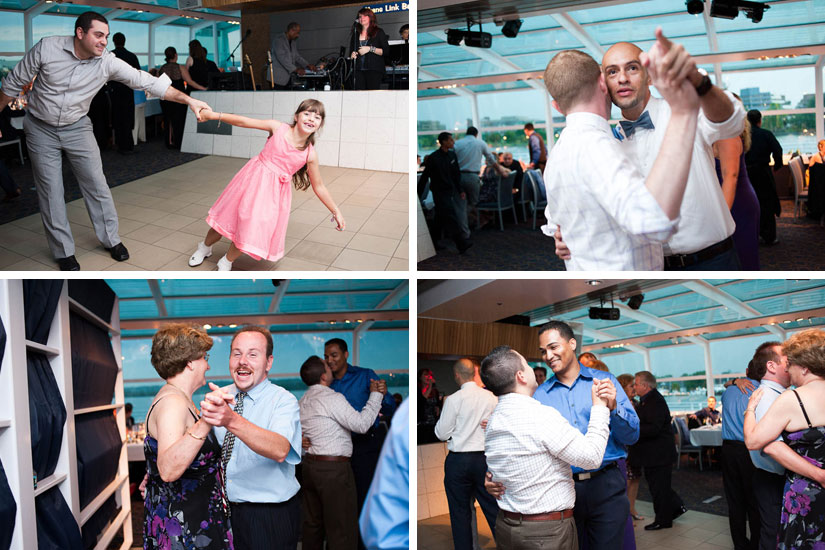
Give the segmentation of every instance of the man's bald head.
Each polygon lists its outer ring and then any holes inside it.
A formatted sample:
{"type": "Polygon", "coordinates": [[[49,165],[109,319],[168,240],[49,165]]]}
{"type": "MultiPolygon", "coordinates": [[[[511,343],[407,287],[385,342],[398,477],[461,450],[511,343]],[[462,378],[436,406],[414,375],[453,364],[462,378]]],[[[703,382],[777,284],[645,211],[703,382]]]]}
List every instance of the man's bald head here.
{"type": "Polygon", "coordinates": [[[650,97],[650,78],[641,61],[642,50],[634,44],[627,42],[619,42],[610,47],[605,54],[602,61],[602,69],[612,102],[622,110],[622,114],[631,120],[635,120],[643,111],[650,97]]]}
{"type": "Polygon", "coordinates": [[[458,383],[461,384],[472,381],[475,376],[475,366],[472,360],[468,358],[460,358],[453,366],[454,374],[458,383]]]}

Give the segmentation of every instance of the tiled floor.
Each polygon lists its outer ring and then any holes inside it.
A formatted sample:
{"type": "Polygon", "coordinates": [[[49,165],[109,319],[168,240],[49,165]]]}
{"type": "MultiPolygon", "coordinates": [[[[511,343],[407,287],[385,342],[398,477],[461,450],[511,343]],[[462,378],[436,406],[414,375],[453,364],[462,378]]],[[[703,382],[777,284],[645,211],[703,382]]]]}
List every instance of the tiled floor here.
{"type": "MultiPolygon", "coordinates": [[[[67,208],[77,249],[76,256],[82,270],[212,270],[230,245],[226,239],[215,245],[212,256],[197,268],[190,268],[187,263],[189,257],[208,229],[205,219],[208,209],[247,159],[209,156],[117,187],[112,190],[119,217],[120,234],[131,255],[127,262],[113,261],[96,238],[82,199],[69,203],[67,208]]],[[[344,214],[347,226],[344,232],[336,231],[327,210],[310,189],[304,192],[294,191],[285,247],[287,255],[278,262],[256,261],[244,255],[234,263],[233,270],[409,270],[408,208],[409,196],[407,174],[321,166],[323,180],[344,214]]],[[[0,226],[0,270],[57,270],[47,245],[40,215],[37,214],[0,226]]]]}
{"type": "MultiPolygon", "coordinates": [[[[671,549],[678,550],[728,550],[733,548],[728,525],[728,518],[694,511],[689,511],[674,522],[672,529],[665,529],[658,531],[644,531],[643,526],[653,521],[653,513],[652,503],[637,501],[636,505],[637,511],[647,519],[634,522],[637,550],[671,549]]],[[[448,515],[443,515],[418,522],[418,541],[417,548],[421,550],[451,550],[453,546],[448,515]]],[[[480,548],[486,549],[494,549],[495,545],[483,514],[477,508],[477,518],[480,548]]]]}

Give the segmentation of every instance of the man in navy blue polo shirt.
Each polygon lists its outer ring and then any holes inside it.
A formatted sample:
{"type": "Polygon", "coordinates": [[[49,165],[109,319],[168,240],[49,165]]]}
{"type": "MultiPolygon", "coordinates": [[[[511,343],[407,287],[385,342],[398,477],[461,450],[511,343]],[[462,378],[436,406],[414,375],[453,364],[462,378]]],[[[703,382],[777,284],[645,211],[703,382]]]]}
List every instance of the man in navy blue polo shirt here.
{"type": "MultiPolygon", "coordinates": [[[[377,374],[371,369],[354,366],[348,363],[348,345],[343,339],[335,338],[325,342],[324,358],[333,373],[334,379],[330,387],[334,390],[344,395],[351,406],[358,411],[363,409],[369,397],[370,380],[380,380],[377,374]]],[[[359,512],[362,507],[372,479],[386,434],[386,429],[379,426],[379,418],[390,419],[397,406],[392,396],[387,391],[383,398],[379,416],[370,430],[365,434],[352,434],[353,451],[351,464],[355,478],[359,512]]]]}

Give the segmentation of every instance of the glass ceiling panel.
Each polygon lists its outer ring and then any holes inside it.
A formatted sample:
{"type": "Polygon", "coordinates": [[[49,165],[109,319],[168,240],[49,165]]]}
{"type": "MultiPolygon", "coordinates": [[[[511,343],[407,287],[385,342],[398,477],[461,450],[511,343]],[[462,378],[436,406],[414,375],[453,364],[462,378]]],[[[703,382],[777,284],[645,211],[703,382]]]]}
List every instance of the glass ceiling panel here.
{"type": "Polygon", "coordinates": [[[158,317],[159,313],[155,303],[153,300],[137,300],[133,301],[124,301],[119,303],[120,315],[121,319],[137,319],[158,317]]]}
{"type": "Polygon", "coordinates": [[[749,328],[746,328],[728,331],[704,334],[703,337],[709,340],[720,340],[733,337],[760,334],[765,334],[769,331],[763,327],[753,327],[749,328]]]}
{"type": "MultiPolygon", "coordinates": [[[[779,58],[763,60],[756,59],[752,60],[721,63],[723,72],[728,71],[751,70],[757,69],[790,67],[799,66],[814,65],[818,56],[807,55],[803,55],[795,58],[779,58]]],[[[710,73],[714,70],[712,65],[702,65],[702,67],[710,73]]]]}
{"type": "Polygon", "coordinates": [[[551,15],[541,15],[539,16],[535,16],[524,18],[520,31],[521,32],[543,29],[561,28],[561,26],[551,15]]]}
{"type": "Polygon", "coordinates": [[[363,290],[393,290],[401,283],[401,279],[349,280],[322,280],[301,279],[297,280],[290,280],[288,293],[293,293],[311,291],[325,291],[329,292],[334,291],[363,290]]]}
{"type": "Polygon", "coordinates": [[[444,42],[444,39],[439,37],[434,36],[432,32],[417,33],[418,46],[442,43],[444,42]]]}
{"type": "Polygon", "coordinates": [[[607,46],[623,41],[633,42],[650,40],[654,35],[657,26],[661,26],[666,36],[679,42],[683,42],[683,37],[694,37],[700,34],[707,45],[706,31],[704,21],[701,17],[695,17],[683,12],[684,15],[641,19],[637,20],[605,23],[586,27],[586,31],[590,34],[601,44],[607,46]]]}
{"type": "Polygon", "coordinates": [[[744,319],[745,317],[734,311],[723,307],[719,308],[673,316],[667,318],[668,321],[684,328],[702,327],[708,325],[744,319]]]}
{"type": "Polygon", "coordinates": [[[602,338],[598,341],[605,341],[609,339],[618,339],[645,336],[659,332],[661,332],[661,330],[645,323],[636,322],[620,326],[614,326],[603,330],[612,336],[612,338],[602,338]]]}
{"type": "Polygon", "coordinates": [[[469,90],[475,93],[481,93],[508,90],[522,90],[530,88],[524,81],[513,81],[512,82],[490,83],[491,84],[472,85],[465,87],[469,90]]]}
{"type": "Polygon", "coordinates": [[[541,52],[524,55],[516,55],[508,57],[508,60],[514,63],[526,71],[544,71],[549,62],[560,50],[552,50],[554,51],[541,52]]]}
{"type": "Polygon", "coordinates": [[[799,290],[818,288],[825,289],[825,281],[821,280],[794,280],[772,279],[765,280],[759,279],[754,280],[745,280],[721,286],[720,289],[740,300],[745,301],[777,295],[799,290]]]}
{"type": "Polygon", "coordinates": [[[279,313],[291,313],[333,311],[366,310],[374,309],[387,295],[386,291],[379,293],[346,295],[342,294],[324,296],[320,295],[293,297],[288,294],[282,299],[279,309],[279,313]]]}
{"type": "MultiPolygon", "coordinates": [[[[128,280],[118,279],[119,280],[106,279],[105,281],[120,298],[145,297],[151,297],[151,292],[147,280],[143,279],[132,279],[128,280]]],[[[121,310],[122,308],[124,302],[121,302],[121,310]]]]}
{"type": "Polygon", "coordinates": [[[680,0],[672,0],[668,1],[656,0],[646,0],[648,1],[623,3],[614,6],[590,8],[590,9],[569,12],[575,20],[582,24],[606,21],[610,21],[632,17],[655,15],[678,12],[685,13],[685,4],[680,0]]]}
{"type": "Polygon", "coordinates": [[[0,9],[9,10],[25,10],[33,6],[37,3],[37,0],[0,0],[0,9]]]}
{"type": "Polygon", "coordinates": [[[820,289],[814,291],[788,296],[779,296],[750,302],[747,304],[760,312],[760,313],[768,315],[825,307],[825,292],[820,289]]]}
{"type": "Polygon", "coordinates": [[[441,45],[433,46],[428,46],[420,49],[421,53],[421,67],[426,68],[430,65],[460,61],[473,60],[478,60],[476,56],[464,49],[457,46],[450,45],[443,41],[441,45]]]}
{"type": "MultiPolygon", "coordinates": [[[[646,301],[641,305],[641,310],[659,317],[663,317],[674,314],[678,314],[713,307],[719,304],[711,299],[692,292],[687,294],[675,296],[671,298],[663,299],[655,301],[646,301]]],[[[649,295],[645,294],[646,300],[650,299],[649,295]]]]}
{"type": "Polygon", "coordinates": [[[418,98],[440,97],[449,96],[454,96],[455,94],[445,89],[428,89],[424,90],[418,90],[418,98]]]}
{"type": "MultiPolygon", "coordinates": [[[[775,29],[767,29],[755,28],[742,32],[718,34],[719,51],[744,51],[756,48],[761,49],[791,47],[809,44],[822,44],[825,40],[825,26],[810,26],[799,28],[790,27],[775,29]]],[[[692,54],[696,54],[693,49],[687,48],[692,54]]]]}
{"type": "Polygon", "coordinates": [[[644,293],[646,300],[651,301],[655,299],[671,296],[682,293],[687,292],[687,289],[683,286],[679,284],[668,286],[661,288],[648,291],[644,293]]]}
{"type": "Polygon", "coordinates": [[[274,293],[275,288],[269,279],[264,279],[252,281],[248,280],[222,280],[188,279],[175,280],[171,279],[159,280],[159,288],[163,296],[196,296],[218,294],[239,294],[255,292],[269,294],[274,293]]]}
{"type": "Polygon", "coordinates": [[[484,61],[478,60],[454,65],[444,66],[432,66],[424,67],[425,70],[434,74],[440,78],[464,78],[484,76],[506,74],[513,71],[508,71],[497,65],[484,61]]]}
{"type": "Polygon", "coordinates": [[[201,298],[165,300],[166,309],[170,317],[225,315],[235,314],[239,315],[260,313],[267,311],[272,296],[258,297],[237,296],[224,298],[208,297],[201,298]]]}
{"type": "Polygon", "coordinates": [[[551,50],[577,49],[584,47],[581,42],[564,29],[559,28],[532,33],[520,33],[514,38],[507,38],[502,35],[494,36],[491,50],[502,55],[514,55],[551,50]]]}

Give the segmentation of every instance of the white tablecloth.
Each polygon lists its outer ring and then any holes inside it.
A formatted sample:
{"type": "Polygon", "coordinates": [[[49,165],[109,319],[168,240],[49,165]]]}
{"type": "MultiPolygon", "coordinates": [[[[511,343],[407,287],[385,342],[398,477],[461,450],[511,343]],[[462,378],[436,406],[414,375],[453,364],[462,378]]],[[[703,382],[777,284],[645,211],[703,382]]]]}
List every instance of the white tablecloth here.
{"type": "Polygon", "coordinates": [[[144,451],[144,447],[143,443],[128,443],[127,446],[127,458],[129,462],[137,461],[141,461],[145,460],[144,451]]]}
{"type": "Polygon", "coordinates": [[[722,426],[720,425],[706,426],[690,430],[689,434],[691,443],[695,446],[722,446],[722,426]]]}

